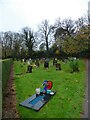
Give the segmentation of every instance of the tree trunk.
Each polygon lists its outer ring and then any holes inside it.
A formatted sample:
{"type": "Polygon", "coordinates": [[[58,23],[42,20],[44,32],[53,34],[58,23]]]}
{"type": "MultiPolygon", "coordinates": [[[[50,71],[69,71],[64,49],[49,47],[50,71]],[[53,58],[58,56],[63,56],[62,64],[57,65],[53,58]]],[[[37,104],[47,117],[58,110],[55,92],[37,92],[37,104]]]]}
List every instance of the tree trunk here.
{"type": "Polygon", "coordinates": [[[48,53],[48,36],[45,31],[45,35],[46,45],[46,49],[48,53]]]}

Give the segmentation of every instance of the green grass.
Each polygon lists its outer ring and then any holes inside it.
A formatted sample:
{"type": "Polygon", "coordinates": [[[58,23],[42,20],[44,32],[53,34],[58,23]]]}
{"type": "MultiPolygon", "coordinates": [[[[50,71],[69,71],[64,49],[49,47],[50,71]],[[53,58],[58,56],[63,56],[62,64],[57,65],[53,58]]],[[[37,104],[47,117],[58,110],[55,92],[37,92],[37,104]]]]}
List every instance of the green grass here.
{"type": "Polygon", "coordinates": [[[85,72],[85,64],[83,60],[79,60],[80,72],[76,73],[70,73],[70,71],[69,62],[65,64],[64,63],[60,61],[62,69],[61,71],[56,71],[54,67],[52,65],[52,60],[50,63],[50,68],[46,70],[46,68],[45,70],[42,63],[40,67],[41,68],[33,68],[33,72],[31,73],[26,73],[26,71],[27,65],[22,65],[24,64],[19,61],[19,62],[14,61],[14,73],[16,89],[17,101],[17,108],[19,112],[21,118],[80,118],[80,113],[83,112],[82,106],[83,104],[85,92],[85,81],[86,77],[85,72]],[[54,81],[53,82],[53,90],[56,90],[57,93],[56,94],[39,112],[36,112],[30,109],[20,106],[19,107],[19,103],[25,100],[32,95],[35,94],[35,89],[39,87],[45,79],[54,81]],[[22,66],[24,67],[21,67],[22,66]]]}

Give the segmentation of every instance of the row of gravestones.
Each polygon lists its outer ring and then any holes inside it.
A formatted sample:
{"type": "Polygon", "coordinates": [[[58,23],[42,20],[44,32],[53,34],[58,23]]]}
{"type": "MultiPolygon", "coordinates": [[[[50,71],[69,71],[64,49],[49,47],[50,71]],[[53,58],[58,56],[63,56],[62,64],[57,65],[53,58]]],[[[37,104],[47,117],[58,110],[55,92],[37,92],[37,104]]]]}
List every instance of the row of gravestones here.
{"type": "MultiPolygon", "coordinates": [[[[61,64],[56,61],[58,60],[54,58],[53,61],[53,66],[57,67],[56,68],[56,70],[61,70],[61,64]]],[[[33,68],[31,64],[30,64],[32,60],[30,58],[28,61],[27,71],[30,73],[32,73],[32,68],[33,68]]],[[[50,59],[42,59],[41,61],[45,62],[44,63],[44,68],[49,68],[49,63],[50,59]]],[[[34,62],[36,67],[39,67],[40,65],[40,60],[38,59],[32,61],[34,62]]],[[[65,61],[61,60],[66,63],[68,61],[66,60],[72,61],[77,59],[75,58],[71,59],[67,59],[63,60],[65,61]]],[[[24,64],[26,61],[26,59],[23,59],[24,64]]]]}
{"type": "MultiPolygon", "coordinates": [[[[53,66],[57,67],[56,68],[56,70],[61,70],[61,66],[58,62],[57,64],[57,60],[54,61],[53,59],[53,66]]],[[[45,69],[49,68],[49,60],[47,58],[44,62],[44,67],[45,69]]],[[[28,72],[31,73],[32,73],[32,67],[33,69],[32,65],[28,64],[27,69],[28,72]]],[[[40,65],[39,60],[36,60],[35,63],[36,67],[39,67],[40,65]]]]}
{"type": "MultiPolygon", "coordinates": [[[[57,67],[56,68],[56,70],[61,70],[61,66],[59,62],[58,64],[56,59],[54,59],[53,62],[53,66],[57,67]]],[[[49,61],[46,59],[44,63],[44,68],[49,68],[49,61]]]]}
{"type": "MultiPolygon", "coordinates": [[[[67,63],[68,60],[70,62],[71,72],[71,73],[76,72],[80,71],[79,70],[79,65],[77,61],[78,60],[80,60],[75,57],[71,58],[69,58],[62,60],[62,62],[67,63]]],[[[61,70],[61,64],[59,63],[57,63],[57,59],[54,58],[53,61],[53,66],[57,67],[56,68],[56,70],[61,70]]],[[[47,68],[49,68],[49,62],[46,60],[44,63],[44,67],[47,68]]]]}
{"type": "Polygon", "coordinates": [[[32,63],[34,63],[36,67],[39,67],[40,66],[39,59],[33,60],[31,58],[27,60],[27,58],[26,60],[25,58],[20,61],[23,62],[25,65],[27,61],[28,65],[27,68],[27,72],[32,73],[32,69],[33,67],[32,63]]]}

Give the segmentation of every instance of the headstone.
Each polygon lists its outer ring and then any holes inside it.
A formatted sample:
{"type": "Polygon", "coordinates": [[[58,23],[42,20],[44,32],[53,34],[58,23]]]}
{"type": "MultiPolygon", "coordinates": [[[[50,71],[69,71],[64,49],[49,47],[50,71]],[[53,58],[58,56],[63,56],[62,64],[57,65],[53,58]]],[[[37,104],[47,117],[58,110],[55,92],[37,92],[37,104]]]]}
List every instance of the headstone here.
{"type": "Polygon", "coordinates": [[[28,65],[30,65],[30,61],[28,59],[28,65]]]}
{"type": "Polygon", "coordinates": [[[24,60],[24,63],[26,63],[26,57],[24,60]]]}
{"type": "Polygon", "coordinates": [[[24,62],[24,59],[21,60],[24,62]]]}
{"type": "Polygon", "coordinates": [[[57,60],[55,58],[53,61],[53,67],[56,63],[57,65],[57,60]]]}
{"type": "Polygon", "coordinates": [[[56,66],[56,70],[61,70],[61,65],[59,63],[55,63],[57,64],[54,66],[56,66]]]}
{"type": "Polygon", "coordinates": [[[32,66],[30,65],[27,66],[27,71],[30,73],[32,73],[32,66]]]}
{"type": "Polygon", "coordinates": [[[50,62],[46,61],[44,63],[44,68],[49,68],[49,63],[50,62]]]}

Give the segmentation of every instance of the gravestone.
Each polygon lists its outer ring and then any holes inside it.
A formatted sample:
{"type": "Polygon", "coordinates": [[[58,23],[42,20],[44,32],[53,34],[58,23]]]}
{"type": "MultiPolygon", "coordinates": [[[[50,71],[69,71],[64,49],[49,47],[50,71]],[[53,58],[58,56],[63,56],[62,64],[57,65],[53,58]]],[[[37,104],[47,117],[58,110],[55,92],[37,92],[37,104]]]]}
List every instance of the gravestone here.
{"type": "Polygon", "coordinates": [[[32,73],[32,66],[30,65],[27,66],[27,71],[30,73],[32,73]]]}
{"type": "Polygon", "coordinates": [[[24,65],[26,64],[26,58],[23,59],[24,65]]]}
{"type": "Polygon", "coordinates": [[[53,61],[53,67],[56,63],[57,65],[57,60],[55,58],[53,61]]]}
{"type": "Polygon", "coordinates": [[[44,63],[44,68],[49,68],[49,63],[46,59],[44,63]]]}
{"type": "Polygon", "coordinates": [[[30,61],[28,59],[28,65],[30,65],[30,61]]]}
{"type": "Polygon", "coordinates": [[[26,62],[26,57],[24,60],[25,64],[26,62]]]}
{"type": "Polygon", "coordinates": [[[55,63],[57,64],[54,66],[56,66],[56,70],[61,70],[61,65],[59,63],[55,63]]]}

